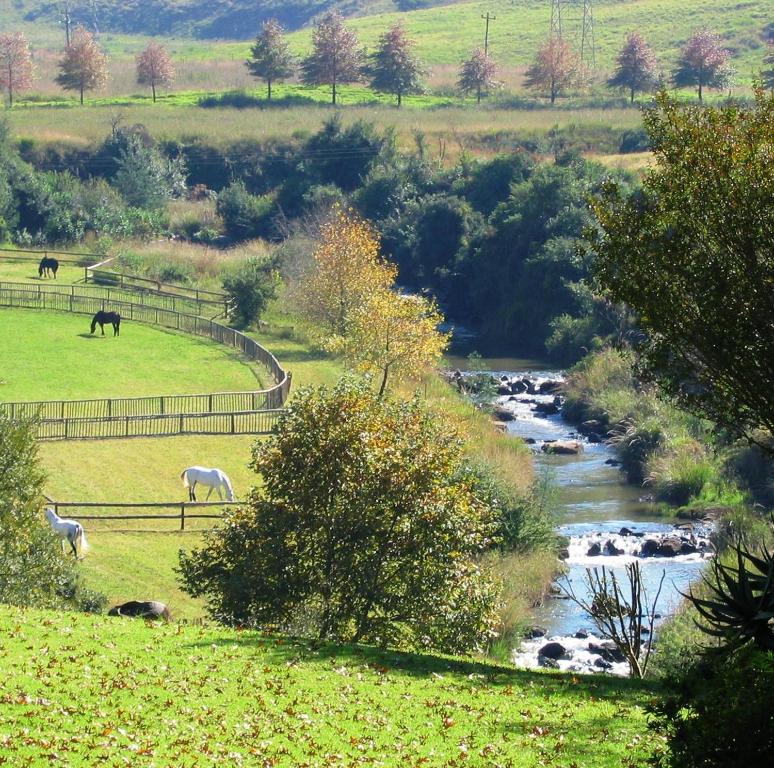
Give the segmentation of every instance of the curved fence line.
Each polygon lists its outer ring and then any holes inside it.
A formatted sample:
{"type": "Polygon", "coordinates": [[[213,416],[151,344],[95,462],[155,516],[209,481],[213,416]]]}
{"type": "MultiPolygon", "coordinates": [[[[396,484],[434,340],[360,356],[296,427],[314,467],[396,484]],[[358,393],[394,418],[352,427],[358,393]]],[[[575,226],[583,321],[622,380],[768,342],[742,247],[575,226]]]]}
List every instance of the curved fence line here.
{"type": "MultiPolygon", "coordinates": [[[[112,301],[110,306],[121,313],[123,318],[174,329],[213,340],[236,349],[268,369],[276,383],[273,387],[253,392],[225,392],[197,395],[178,395],[131,398],[107,398],[84,400],[0,403],[0,411],[16,418],[28,416],[40,419],[39,426],[41,439],[59,439],[140,435],[166,435],[193,432],[239,434],[255,430],[234,431],[231,421],[223,421],[228,416],[244,416],[246,412],[259,413],[281,409],[289,393],[291,380],[272,353],[250,338],[240,332],[209,319],[172,310],[124,301],[112,301]],[[133,417],[145,417],[146,422],[142,432],[129,432],[128,420],[133,417]],[[180,416],[197,417],[200,430],[192,429],[180,416]],[[105,434],[112,429],[123,429],[118,425],[123,421],[124,434],[105,434]],[[61,422],[56,428],[52,422],[61,422]]],[[[0,306],[55,310],[91,314],[103,308],[103,300],[92,297],[22,288],[4,288],[0,284],[0,306]]]]}
{"type": "Polygon", "coordinates": [[[38,293],[55,293],[95,299],[102,301],[103,305],[121,301],[190,314],[204,315],[208,311],[214,314],[223,314],[224,302],[189,298],[148,289],[130,287],[122,288],[113,288],[105,286],[85,284],[29,283],[13,281],[0,281],[0,289],[36,291],[38,293]],[[127,298],[127,295],[134,297],[136,301],[127,298]]]}

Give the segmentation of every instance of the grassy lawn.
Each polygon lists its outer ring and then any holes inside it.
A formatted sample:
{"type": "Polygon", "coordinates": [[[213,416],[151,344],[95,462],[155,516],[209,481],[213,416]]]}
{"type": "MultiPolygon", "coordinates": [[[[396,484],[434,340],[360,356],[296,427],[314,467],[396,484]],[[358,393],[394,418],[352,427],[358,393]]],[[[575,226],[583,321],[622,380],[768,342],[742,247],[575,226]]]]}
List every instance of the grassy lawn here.
{"type": "MultiPolygon", "coordinates": [[[[84,279],[84,267],[66,263],[60,261],[56,279],[38,277],[38,261],[16,261],[5,258],[0,258],[0,281],[39,283],[46,285],[68,285],[84,279]]],[[[96,263],[100,260],[96,255],[92,263],[96,263]]]]}
{"type": "Polygon", "coordinates": [[[89,334],[90,320],[86,315],[30,310],[0,309],[0,336],[3,340],[3,352],[0,364],[0,399],[7,401],[51,399],[69,399],[251,390],[262,386],[257,377],[258,370],[241,359],[237,352],[216,343],[130,321],[122,322],[120,337],[112,337],[112,328],[106,328],[106,336],[102,338],[98,327],[94,337],[89,334]]]}
{"type": "Polygon", "coordinates": [[[517,671],[507,666],[450,657],[382,652],[368,647],[328,646],[313,649],[306,643],[225,629],[172,625],[154,626],[140,621],[0,607],[0,677],[3,681],[0,711],[0,756],[13,765],[114,766],[351,766],[360,765],[566,767],[620,768],[640,764],[655,746],[647,736],[643,707],[654,692],[650,685],[622,679],[517,671]]]}

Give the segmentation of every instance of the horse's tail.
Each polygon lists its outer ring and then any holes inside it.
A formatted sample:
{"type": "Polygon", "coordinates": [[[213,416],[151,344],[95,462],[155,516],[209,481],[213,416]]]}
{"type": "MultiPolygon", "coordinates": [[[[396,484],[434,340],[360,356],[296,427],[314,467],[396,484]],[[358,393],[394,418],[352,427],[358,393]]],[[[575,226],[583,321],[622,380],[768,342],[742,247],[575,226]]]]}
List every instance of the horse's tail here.
{"type": "Polygon", "coordinates": [[[85,531],[81,525],[76,535],[76,539],[79,543],[78,545],[82,554],[85,554],[89,549],[89,545],[87,541],[85,531]]]}
{"type": "Polygon", "coordinates": [[[180,476],[183,482],[184,489],[189,487],[189,482],[187,474],[189,468],[185,468],[187,469],[184,469],[180,476]]]}

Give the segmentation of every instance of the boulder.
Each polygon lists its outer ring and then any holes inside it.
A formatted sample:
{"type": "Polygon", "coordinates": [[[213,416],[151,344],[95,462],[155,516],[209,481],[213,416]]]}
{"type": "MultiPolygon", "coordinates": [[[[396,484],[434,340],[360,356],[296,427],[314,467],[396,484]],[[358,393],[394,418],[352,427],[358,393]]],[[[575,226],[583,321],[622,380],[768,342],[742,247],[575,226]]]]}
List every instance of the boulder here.
{"type": "Polygon", "coordinates": [[[526,392],[532,395],[539,394],[534,384],[534,382],[527,378],[523,378],[521,381],[526,387],[526,392]]]}
{"type": "Polygon", "coordinates": [[[624,554],[624,550],[617,547],[612,540],[606,540],[604,547],[605,554],[612,556],[615,556],[624,554]]]}
{"type": "Polygon", "coordinates": [[[537,443],[536,439],[531,437],[527,437],[523,439],[526,444],[533,445],[537,443]]]}
{"type": "Polygon", "coordinates": [[[603,645],[599,645],[594,643],[589,643],[588,648],[589,652],[599,655],[606,661],[610,663],[620,663],[625,661],[625,657],[621,651],[619,650],[611,643],[603,645]]]}
{"type": "Polygon", "coordinates": [[[507,424],[503,421],[493,421],[492,423],[496,431],[506,433],[508,430],[507,424]]]}
{"type": "Polygon", "coordinates": [[[650,557],[655,556],[658,552],[659,546],[660,544],[658,540],[649,538],[644,540],[641,547],[640,555],[643,557],[650,557]]]}
{"type": "Polygon", "coordinates": [[[546,442],[542,447],[543,452],[551,454],[572,455],[582,454],[583,446],[581,442],[572,440],[563,440],[565,441],[556,440],[558,441],[546,442]]]}
{"type": "Polygon", "coordinates": [[[562,388],[562,382],[554,380],[547,380],[542,382],[541,382],[537,389],[540,394],[550,394],[559,393],[562,388]]]}
{"type": "Polygon", "coordinates": [[[532,626],[525,631],[524,635],[524,639],[529,640],[545,636],[547,631],[545,628],[537,626],[532,626]]]}
{"type": "Polygon", "coordinates": [[[493,416],[496,421],[508,422],[514,420],[515,416],[513,412],[509,409],[503,406],[497,405],[493,409],[493,416]]]}
{"type": "Polygon", "coordinates": [[[620,466],[621,462],[617,459],[610,458],[603,462],[607,465],[612,466],[620,466]]]}
{"type": "Polygon", "coordinates": [[[598,542],[594,542],[589,548],[587,552],[587,557],[593,557],[601,555],[601,546],[598,542]]]}
{"type": "Polygon", "coordinates": [[[559,549],[557,554],[558,558],[562,560],[566,560],[569,559],[569,549],[566,547],[564,547],[559,549]]]}
{"type": "Polygon", "coordinates": [[[699,551],[697,546],[692,543],[688,541],[683,541],[680,547],[680,554],[686,555],[689,554],[694,554],[699,551]]]}
{"type": "Polygon", "coordinates": [[[497,393],[499,396],[503,396],[512,394],[510,386],[506,384],[503,384],[497,387],[497,393]]]}
{"type": "Polygon", "coordinates": [[[581,423],[579,430],[584,434],[599,433],[603,429],[603,425],[600,421],[595,419],[587,420],[581,423]]]}
{"type": "Polygon", "coordinates": [[[556,404],[552,403],[538,403],[535,407],[535,412],[540,413],[546,415],[553,415],[559,412],[559,408],[556,404]]]}
{"type": "Polygon", "coordinates": [[[664,557],[674,557],[682,552],[681,550],[683,542],[679,539],[675,538],[666,538],[660,542],[657,552],[657,555],[664,557]]]}
{"type": "Polygon", "coordinates": [[[619,536],[634,536],[635,534],[632,530],[627,527],[622,527],[619,531],[619,536]]]}
{"type": "Polygon", "coordinates": [[[528,387],[522,380],[518,380],[510,383],[510,390],[512,394],[516,395],[521,394],[527,392],[528,387]]]}
{"type": "Polygon", "coordinates": [[[598,657],[594,662],[595,667],[603,670],[607,670],[611,669],[613,665],[608,661],[601,657],[598,657]]]}
{"type": "Polygon", "coordinates": [[[573,635],[577,639],[588,639],[589,635],[589,633],[585,630],[579,630],[573,635]]]}
{"type": "Polygon", "coordinates": [[[538,664],[540,667],[554,669],[558,669],[559,666],[556,660],[551,658],[539,655],[538,658],[538,664]]]}
{"type": "Polygon", "coordinates": [[[171,620],[171,614],[167,606],[162,602],[152,601],[129,601],[123,604],[115,606],[109,610],[108,616],[133,617],[137,617],[149,619],[163,619],[167,621],[171,620]]]}
{"type": "Polygon", "coordinates": [[[564,646],[557,642],[549,642],[541,647],[537,655],[552,659],[558,659],[566,653],[566,650],[564,646]]]}
{"type": "Polygon", "coordinates": [[[603,442],[604,438],[598,434],[592,433],[587,436],[587,441],[591,444],[600,444],[603,442]]]}

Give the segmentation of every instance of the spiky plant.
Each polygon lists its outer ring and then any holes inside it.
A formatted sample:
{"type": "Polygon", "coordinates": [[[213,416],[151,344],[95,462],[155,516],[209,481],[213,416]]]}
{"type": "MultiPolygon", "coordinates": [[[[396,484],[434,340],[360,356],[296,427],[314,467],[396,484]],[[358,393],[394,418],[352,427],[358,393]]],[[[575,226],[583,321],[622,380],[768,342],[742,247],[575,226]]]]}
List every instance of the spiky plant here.
{"type": "Polygon", "coordinates": [[[736,554],[737,566],[722,563],[719,558],[713,561],[710,578],[704,577],[703,581],[709,593],[708,597],[697,597],[691,592],[686,596],[693,604],[705,623],[696,622],[700,629],[711,636],[725,639],[728,647],[732,649],[752,642],[763,649],[774,650],[774,555],[763,548],[759,555],[753,554],[744,543],[729,548],[736,554]]]}

